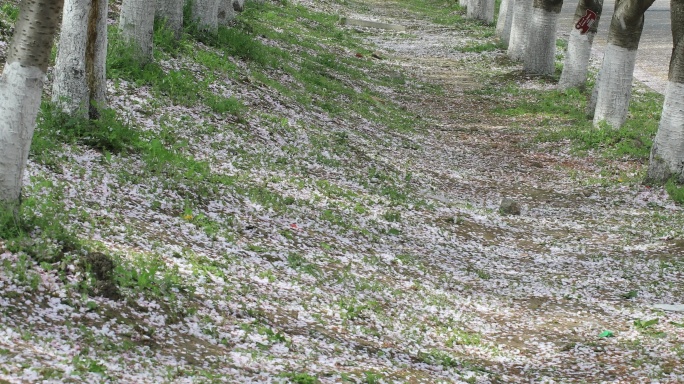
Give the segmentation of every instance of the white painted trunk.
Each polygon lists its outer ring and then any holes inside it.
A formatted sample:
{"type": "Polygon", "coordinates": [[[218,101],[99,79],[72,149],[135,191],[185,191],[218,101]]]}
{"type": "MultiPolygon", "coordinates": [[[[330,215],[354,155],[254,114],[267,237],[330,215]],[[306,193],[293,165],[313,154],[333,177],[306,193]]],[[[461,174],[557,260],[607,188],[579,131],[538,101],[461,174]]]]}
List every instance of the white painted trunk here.
{"type": "Polygon", "coordinates": [[[220,0],[218,12],[218,25],[227,25],[230,21],[234,20],[236,16],[236,12],[233,7],[233,0],[220,0]]]}
{"type": "Polygon", "coordinates": [[[148,61],[152,60],[153,47],[154,19],[156,2],[148,0],[123,0],[120,13],[119,29],[124,39],[130,41],[137,49],[141,60],[148,61]]]}
{"type": "Polygon", "coordinates": [[[648,175],[648,179],[664,182],[672,175],[676,176],[680,181],[684,181],[684,84],[670,81],[667,87],[661,118],[656,136],[654,140],[649,164],[648,175]]]}
{"type": "Polygon", "coordinates": [[[52,100],[60,105],[64,111],[71,114],[80,110],[83,114],[87,113],[89,94],[86,79],[86,50],[88,34],[88,21],[91,5],[91,0],[65,0],[62,22],[62,26],[54,71],[55,75],[52,90],[52,100]]]}
{"type": "Polygon", "coordinates": [[[604,121],[612,127],[619,128],[626,121],[631,93],[632,83],[637,51],[610,44],[606,48],[597,90],[596,105],[593,122],[596,127],[604,121]]]}
{"type": "Polygon", "coordinates": [[[107,14],[107,0],[66,0],[65,3],[57,58],[54,70],[55,75],[53,84],[52,97],[53,102],[57,103],[64,111],[70,114],[80,113],[87,117],[91,105],[101,108],[106,106],[106,62],[107,40],[106,20],[107,14]]]}
{"type": "Polygon", "coordinates": [[[498,17],[496,29],[496,35],[504,46],[508,47],[510,37],[511,29],[511,25],[513,17],[513,12],[515,4],[515,0],[502,0],[498,17]]]}
{"type": "Polygon", "coordinates": [[[236,12],[240,12],[244,11],[244,8],[245,0],[233,0],[233,7],[236,12]]]}
{"type": "Polygon", "coordinates": [[[37,66],[23,66],[16,61],[6,65],[0,79],[0,149],[0,201],[18,201],[21,190],[23,175],[27,163],[29,150],[35,127],[36,118],[40,107],[45,72],[37,66]]]}
{"type": "Polygon", "coordinates": [[[472,19],[481,20],[489,24],[493,23],[494,17],[494,5],[495,0],[471,0],[471,1],[467,9],[467,17],[472,19]]]}
{"type": "Polygon", "coordinates": [[[526,34],[527,42],[525,45],[526,49],[523,55],[524,70],[526,73],[544,75],[553,75],[555,71],[556,32],[559,13],[555,12],[550,12],[540,8],[533,7],[530,20],[529,33],[526,34]]]}
{"type": "Polygon", "coordinates": [[[173,31],[176,37],[180,37],[183,26],[183,10],[184,0],[157,0],[156,11],[156,16],[160,18],[165,19],[167,28],[173,31]]]}
{"type": "Polygon", "coordinates": [[[192,3],[192,14],[200,29],[211,31],[216,30],[218,26],[218,13],[220,0],[194,0],[192,3]]]}
{"type": "Polygon", "coordinates": [[[563,70],[558,85],[560,89],[566,89],[575,87],[580,88],[584,88],[586,83],[592,45],[596,33],[589,32],[582,35],[580,30],[573,28],[569,38],[568,46],[564,62],[563,70]]]}
{"type": "Polygon", "coordinates": [[[511,30],[507,54],[513,61],[519,61],[523,59],[526,49],[527,38],[526,36],[529,29],[530,16],[532,11],[533,1],[531,0],[515,0],[513,16],[511,27],[511,30]]]}

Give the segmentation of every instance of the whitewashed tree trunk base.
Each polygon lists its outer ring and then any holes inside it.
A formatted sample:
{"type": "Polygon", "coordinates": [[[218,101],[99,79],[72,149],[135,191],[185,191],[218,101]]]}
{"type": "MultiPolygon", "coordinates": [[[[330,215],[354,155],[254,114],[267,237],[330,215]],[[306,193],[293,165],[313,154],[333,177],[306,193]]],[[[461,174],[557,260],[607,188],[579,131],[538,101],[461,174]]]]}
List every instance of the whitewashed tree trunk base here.
{"type": "Polygon", "coordinates": [[[215,31],[218,27],[218,13],[220,1],[218,0],[194,0],[192,3],[192,14],[194,19],[198,24],[199,28],[208,31],[215,31]]]}
{"type": "Polygon", "coordinates": [[[36,118],[40,107],[45,72],[37,67],[23,67],[18,61],[6,65],[0,80],[0,148],[3,148],[0,152],[0,201],[18,201],[20,196],[23,174],[27,163],[29,150],[35,127],[36,118]]]}
{"type": "Polygon", "coordinates": [[[680,182],[684,182],[684,84],[672,82],[668,82],[661,118],[656,136],[653,143],[650,159],[647,177],[649,181],[660,183],[667,181],[672,176],[677,177],[680,182]]]}
{"type": "Polygon", "coordinates": [[[570,35],[562,73],[558,85],[559,89],[578,88],[584,88],[586,84],[587,75],[591,54],[591,50],[595,33],[590,33],[583,34],[577,29],[573,29],[570,35]]]}
{"type": "Polygon", "coordinates": [[[618,128],[623,124],[627,117],[628,110],[631,93],[637,51],[609,44],[605,50],[604,59],[600,73],[593,124],[598,127],[601,122],[606,122],[610,126],[614,128],[618,128]]]}
{"type": "Polygon", "coordinates": [[[530,21],[528,41],[528,46],[523,58],[524,66],[524,71],[531,74],[546,75],[553,75],[555,71],[556,32],[559,13],[555,12],[550,12],[540,8],[533,7],[530,21]]]}
{"type": "Polygon", "coordinates": [[[88,19],[91,7],[91,0],[65,0],[60,38],[58,45],[58,52],[54,70],[55,76],[52,91],[52,99],[65,113],[72,114],[78,112],[82,115],[87,115],[87,106],[89,95],[86,78],[86,49],[88,34],[88,19]]]}
{"type": "Polygon", "coordinates": [[[495,8],[494,0],[471,0],[471,1],[467,9],[467,17],[473,19],[484,21],[484,22],[489,24],[493,23],[494,17],[494,6],[495,8]]]}
{"type": "Polygon", "coordinates": [[[496,35],[504,46],[504,47],[508,47],[510,37],[515,1],[516,0],[502,0],[500,7],[496,28],[496,35]]]}
{"type": "Polygon", "coordinates": [[[515,61],[519,61],[522,60],[526,50],[527,38],[527,32],[529,29],[529,20],[533,4],[532,0],[515,0],[513,12],[514,11],[512,20],[510,38],[507,53],[510,58],[515,61]]]}
{"type": "Polygon", "coordinates": [[[152,59],[153,49],[153,35],[154,19],[156,2],[144,0],[123,0],[121,8],[119,28],[124,39],[134,44],[139,51],[140,59],[144,61],[152,59]]]}

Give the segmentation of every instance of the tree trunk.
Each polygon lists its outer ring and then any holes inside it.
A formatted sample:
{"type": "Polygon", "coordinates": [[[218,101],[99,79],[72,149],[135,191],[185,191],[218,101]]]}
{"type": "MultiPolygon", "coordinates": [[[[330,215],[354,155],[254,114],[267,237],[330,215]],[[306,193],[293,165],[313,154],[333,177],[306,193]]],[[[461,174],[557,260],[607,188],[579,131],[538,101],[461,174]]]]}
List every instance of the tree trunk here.
{"type": "Polygon", "coordinates": [[[570,35],[562,73],[559,83],[559,89],[566,89],[575,87],[583,89],[586,84],[589,62],[594,38],[596,34],[602,11],[603,0],[580,0],[577,6],[574,18],[574,27],[570,35]]]}
{"type": "Polygon", "coordinates": [[[668,81],[668,85],[658,130],[652,147],[647,175],[647,181],[654,183],[663,183],[674,175],[680,183],[684,182],[684,0],[671,0],[671,20],[673,39],[673,50],[670,63],[668,81]]]}
{"type": "Polygon", "coordinates": [[[523,56],[524,70],[527,73],[543,75],[554,75],[555,69],[556,34],[558,18],[563,4],[563,0],[534,0],[531,17],[529,31],[526,36],[527,40],[526,48],[523,56]]]}
{"type": "Polygon", "coordinates": [[[183,12],[184,0],[156,0],[156,17],[160,18],[165,20],[166,27],[173,31],[176,38],[180,38],[182,33],[183,25],[183,12]]]}
{"type": "Polygon", "coordinates": [[[193,0],[192,5],[192,12],[193,18],[197,23],[199,28],[206,31],[215,31],[218,27],[218,13],[220,0],[193,0]]]}
{"type": "Polygon", "coordinates": [[[233,7],[233,0],[220,0],[218,12],[218,25],[227,25],[230,21],[234,20],[236,16],[236,12],[233,7]]]}
{"type": "Polygon", "coordinates": [[[472,0],[469,5],[467,9],[467,17],[472,19],[481,20],[488,24],[493,23],[494,18],[494,14],[495,0],[472,0]]]}
{"type": "Polygon", "coordinates": [[[515,0],[512,23],[508,49],[507,53],[510,58],[515,61],[519,61],[523,59],[526,50],[527,38],[526,36],[529,29],[530,16],[532,11],[533,0],[515,0]]]}
{"type": "Polygon", "coordinates": [[[12,204],[18,203],[20,197],[23,175],[28,159],[29,150],[40,105],[43,83],[47,69],[53,43],[60,22],[63,0],[24,0],[21,4],[19,16],[15,26],[15,31],[10,45],[6,62],[0,81],[0,201],[12,204]]]}
{"type": "Polygon", "coordinates": [[[153,48],[154,19],[156,2],[148,0],[123,0],[120,13],[119,28],[123,38],[132,44],[137,51],[136,54],[139,58],[143,62],[152,60],[153,48]]]}
{"type": "Polygon", "coordinates": [[[496,28],[496,35],[504,47],[508,47],[511,31],[511,26],[515,4],[515,0],[502,0],[498,17],[496,28]]]}
{"type": "Polygon", "coordinates": [[[107,44],[107,0],[65,0],[58,53],[54,70],[55,76],[53,84],[52,99],[66,112],[70,114],[78,113],[95,119],[98,115],[97,110],[106,106],[106,79],[105,75],[107,44]]]}
{"type": "Polygon", "coordinates": [[[604,59],[600,73],[600,80],[596,85],[597,89],[596,108],[594,114],[594,125],[598,127],[602,121],[614,128],[618,128],[623,124],[627,117],[637,51],[638,46],[643,28],[645,11],[651,6],[654,0],[617,0],[609,31],[608,44],[604,54],[604,59]]]}

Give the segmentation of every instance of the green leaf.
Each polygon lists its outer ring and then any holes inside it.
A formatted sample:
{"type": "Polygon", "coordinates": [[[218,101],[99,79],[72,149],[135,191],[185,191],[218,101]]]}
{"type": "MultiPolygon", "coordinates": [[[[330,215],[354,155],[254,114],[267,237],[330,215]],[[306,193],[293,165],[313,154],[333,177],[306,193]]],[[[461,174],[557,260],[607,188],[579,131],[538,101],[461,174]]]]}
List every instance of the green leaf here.
{"type": "Polygon", "coordinates": [[[625,299],[629,299],[636,298],[638,295],[638,291],[636,290],[632,290],[622,295],[625,299]]]}
{"type": "Polygon", "coordinates": [[[601,338],[614,337],[614,332],[607,330],[606,330],[599,334],[600,339],[601,338]]]}

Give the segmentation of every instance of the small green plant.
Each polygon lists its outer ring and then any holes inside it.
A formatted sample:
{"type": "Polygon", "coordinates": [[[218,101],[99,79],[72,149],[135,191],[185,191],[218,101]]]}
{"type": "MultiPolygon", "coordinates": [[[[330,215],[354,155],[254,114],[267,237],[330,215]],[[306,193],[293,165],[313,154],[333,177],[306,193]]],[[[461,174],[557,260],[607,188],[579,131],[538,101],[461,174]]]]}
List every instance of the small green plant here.
{"type": "Polygon", "coordinates": [[[450,355],[446,352],[437,349],[433,349],[427,352],[419,352],[417,357],[419,360],[429,364],[437,364],[442,366],[446,368],[454,367],[458,367],[462,365],[459,360],[456,359],[450,355]]]}
{"type": "Polygon", "coordinates": [[[320,382],[316,376],[311,375],[307,373],[284,373],[279,376],[287,378],[293,383],[298,384],[316,384],[320,382]]]}
{"type": "Polygon", "coordinates": [[[382,376],[378,373],[370,371],[365,371],[364,374],[364,383],[369,384],[378,384],[382,381],[382,376]]]}
{"type": "Polygon", "coordinates": [[[70,144],[82,144],[103,152],[120,153],[140,146],[140,135],[116,116],[116,111],[109,109],[100,109],[98,119],[90,119],[62,112],[58,107],[50,102],[44,102],[42,105],[35,136],[32,145],[32,155],[42,162],[49,162],[50,150],[55,147],[55,141],[70,144]]]}
{"type": "Polygon", "coordinates": [[[299,270],[315,277],[319,275],[321,271],[316,265],[309,262],[302,256],[300,254],[292,252],[288,255],[287,260],[288,265],[295,270],[299,270]]]}
{"type": "Polygon", "coordinates": [[[7,3],[0,6],[0,12],[1,12],[8,18],[10,22],[14,23],[18,19],[19,13],[19,8],[13,4],[7,3]]]}
{"type": "Polygon", "coordinates": [[[636,328],[641,330],[645,330],[659,323],[659,318],[649,320],[645,321],[640,319],[634,320],[633,324],[636,328]]]}
{"type": "Polygon", "coordinates": [[[455,47],[455,50],[459,52],[471,52],[478,53],[494,51],[501,49],[500,45],[495,42],[486,42],[484,43],[470,43],[464,46],[460,47],[455,47]]]}
{"type": "Polygon", "coordinates": [[[666,183],[665,188],[668,194],[672,200],[680,204],[684,204],[684,186],[680,185],[673,177],[666,183]]]}

